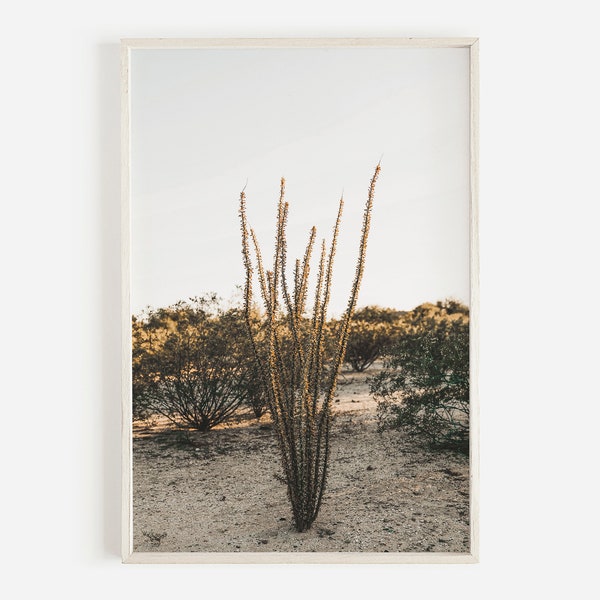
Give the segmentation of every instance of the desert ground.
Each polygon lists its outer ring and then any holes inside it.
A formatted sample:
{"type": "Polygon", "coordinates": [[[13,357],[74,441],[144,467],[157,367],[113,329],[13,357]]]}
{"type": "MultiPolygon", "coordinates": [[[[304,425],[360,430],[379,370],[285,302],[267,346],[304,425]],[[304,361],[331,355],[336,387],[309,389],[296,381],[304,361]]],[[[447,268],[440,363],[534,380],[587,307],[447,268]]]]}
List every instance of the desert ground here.
{"type": "Polygon", "coordinates": [[[142,552],[469,552],[469,467],[467,457],[447,451],[429,451],[400,431],[377,431],[376,403],[369,394],[366,379],[378,369],[372,368],[362,374],[344,371],[339,380],[334,408],[335,419],[332,430],[332,451],[328,484],[319,516],[309,531],[299,534],[293,529],[285,485],[282,481],[276,437],[267,415],[257,421],[249,412],[207,433],[176,431],[161,419],[134,424],[133,455],[133,507],[134,551],[142,552]]]}

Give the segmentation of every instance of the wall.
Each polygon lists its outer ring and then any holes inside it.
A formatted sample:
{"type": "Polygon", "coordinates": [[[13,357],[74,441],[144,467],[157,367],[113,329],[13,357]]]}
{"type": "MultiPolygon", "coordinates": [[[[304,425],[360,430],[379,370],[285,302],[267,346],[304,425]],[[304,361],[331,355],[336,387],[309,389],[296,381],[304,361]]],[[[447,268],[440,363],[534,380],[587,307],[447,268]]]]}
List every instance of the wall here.
{"type": "Polygon", "coordinates": [[[12,597],[111,598],[219,597],[280,597],[284,585],[290,598],[338,589],[336,597],[395,595],[426,598],[583,597],[592,583],[592,555],[600,535],[592,507],[598,412],[596,385],[598,324],[595,312],[598,247],[599,94],[595,21],[588,3],[496,2],[374,0],[370,2],[309,0],[292,4],[271,0],[204,2],[105,1],[88,3],[61,0],[12,4],[5,7],[2,26],[1,165],[3,291],[2,296],[3,387],[2,470],[4,517],[1,530],[4,582],[12,597]],[[119,101],[119,37],[196,36],[411,36],[477,36],[481,38],[481,563],[474,566],[122,566],[119,559],[119,101]]]}

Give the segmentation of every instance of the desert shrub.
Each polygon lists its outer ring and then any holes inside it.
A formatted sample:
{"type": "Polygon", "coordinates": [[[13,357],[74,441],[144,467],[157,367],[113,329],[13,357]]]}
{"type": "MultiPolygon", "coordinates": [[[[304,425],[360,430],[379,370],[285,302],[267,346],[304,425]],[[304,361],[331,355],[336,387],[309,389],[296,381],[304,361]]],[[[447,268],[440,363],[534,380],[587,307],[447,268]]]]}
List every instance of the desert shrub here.
{"type": "Polygon", "coordinates": [[[254,231],[248,229],[245,192],[240,195],[240,210],[243,259],[246,272],[245,301],[248,331],[259,366],[279,446],[284,474],[296,529],[303,532],[311,527],[319,511],[327,480],[330,446],[331,405],[347,344],[349,324],[355,307],[363,271],[375,185],[380,169],[379,164],[372,179],[365,211],[355,277],[345,314],[335,328],[328,328],[326,319],[329,302],[334,259],[343,203],[340,204],[329,252],[322,240],[312,315],[306,316],[310,264],[317,231],[312,227],[303,259],[295,261],[293,281],[288,281],[286,228],[289,206],[284,200],[285,182],[282,178],[276,223],[276,241],[272,269],[266,271],[254,231]],[[258,272],[258,280],[264,307],[263,330],[265,334],[262,344],[250,319],[254,269],[258,272]],[[251,257],[250,239],[254,246],[254,262],[251,257]],[[328,361],[328,346],[330,342],[333,355],[328,361]],[[333,343],[327,340],[331,333],[334,337],[333,343]]]}
{"type": "MultiPolygon", "coordinates": [[[[259,419],[267,412],[268,408],[267,394],[263,384],[260,368],[253,351],[251,341],[245,329],[243,336],[239,341],[245,361],[248,361],[250,374],[247,385],[247,398],[245,403],[252,411],[255,417],[259,419]]],[[[255,308],[251,312],[249,319],[257,343],[264,347],[265,341],[265,332],[261,322],[261,316],[259,311],[255,308]]]]}
{"type": "Polygon", "coordinates": [[[134,416],[143,417],[149,414],[161,414],[177,424],[183,424],[201,431],[205,431],[224,421],[244,402],[250,402],[255,389],[255,359],[248,351],[245,317],[239,309],[222,310],[214,297],[195,298],[189,303],[182,302],[165,309],[151,310],[133,322],[133,394],[134,416]]]}
{"type": "Polygon", "coordinates": [[[406,328],[389,349],[384,360],[384,371],[369,380],[371,391],[377,400],[381,426],[402,428],[411,434],[417,435],[434,447],[446,447],[468,452],[469,442],[469,327],[468,310],[448,312],[444,306],[437,306],[430,310],[430,306],[419,307],[405,318],[406,328]]]}
{"type": "Polygon", "coordinates": [[[421,327],[424,322],[428,320],[440,321],[445,319],[450,320],[469,317],[469,308],[456,300],[450,299],[436,302],[435,304],[427,302],[418,306],[411,311],[402,313],[401,320],[404,327],[421,327]]]}
{"type": "Polygon", "coordinates": [[[440,313],[450,316],[455,315],[461,315],[469,318],[469,308],[465,305],[458,301],[453,299],[445,299],[447,300],[437,302],[436,307],[440,313]]]}
{"type": "Polygon", "coordinates": [[[250,376],[248,380],[247,389],[248,394],[245,403],[252,411],[256,419],[260,419],[267,411],[268,407],[267,402],[267,397],[262,385],[259,368],[254,364],[250,372],[250,376]]]}
{"type": "Polygon", "coordinates": [[[132,318],[132,415],[134,420],[144,420],[150,417],[152,413],[149,403],[147,391],[147,378],[144,373],[146,362],[146,354],[149,349],[146,339],[147,333],[143,318],[134,316],[132,318]]]}
{"type": "Polygon", "coordinates": [[[356,310],[352,321],[360,321],[374,324],[385,323],[392,325],[396,323],[405,313],[395,309],[373,305],[369,305],[356,310]]]}
{"type": "Polygon", "coordinates": [[[393,341],[398,331],[398,323],[401,313],[395,310],[383,308],[376,306],[368,306],[356,311],[350,326],[348,336],[348,342],[344,361],[349,364],[354,371],[361,372],[365,370],[373,364],[393,341]]]}
{"type": "MultiPolygon", "coordinates": [[[[226,314],[228,321],[221,317],[220,326],[228,329],[224,337],[235,336],[235,358],[240,361],[248,372],[248,376],[244,378],[246,389],[246,397],[242,404],[248,407],[258,420],[268,409],[267,398],[261,378],[259,366],[255,357],[250,339],[247,334],[247,327],[245,314],[243,308],[230,309],[226,314]]],[[[265,334],[261,313],[257,306],[253,306],[250,311],[249,321],[255,336],[260,344],[264,344],[265,334]]]]}

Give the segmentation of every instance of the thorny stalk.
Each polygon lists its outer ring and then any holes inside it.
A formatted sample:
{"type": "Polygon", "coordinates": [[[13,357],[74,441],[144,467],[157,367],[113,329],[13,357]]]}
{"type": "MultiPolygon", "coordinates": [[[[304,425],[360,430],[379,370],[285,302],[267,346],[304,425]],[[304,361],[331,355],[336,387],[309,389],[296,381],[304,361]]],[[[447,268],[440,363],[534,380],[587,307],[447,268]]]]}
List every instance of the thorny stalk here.
{"type": "Polygon", "coordinates": [[[242,252],[246,276],[244,290],[244,315],[280,448],[282,464],[296,529],[301,532],[310,528],[320,509],[327,480],[330,446],[331,407],[348,340],[349,325],[356,305],[364,268],[376,182],[380,172],[379,163],[372,177],[363,216],[362,228],[354,279],[346,309],[332,342],[333,354],[326,352],[326,321],[334,268],[334,262],[343,206],[341,198],[328,252],[324,239],[321,245],[311,318],[306,317],[310,263],[316,237],[316,227],[311,229],[303,258],[294,261],[293,285],[289,286],[287,278],[287,241],[286,234],[289,206],[285,199],[285,179],[281,179],[280,193],[277,211],[275,245],[272,270],[266,270],[255,232],[248,227],[245,190],[241,192],[239,213],[241,222],[242,252]],[[258,280],[265,313],[261,327],[257,327],[252,317],[254,268],[250,247],[250,237],[253,245],[258,280]]]}

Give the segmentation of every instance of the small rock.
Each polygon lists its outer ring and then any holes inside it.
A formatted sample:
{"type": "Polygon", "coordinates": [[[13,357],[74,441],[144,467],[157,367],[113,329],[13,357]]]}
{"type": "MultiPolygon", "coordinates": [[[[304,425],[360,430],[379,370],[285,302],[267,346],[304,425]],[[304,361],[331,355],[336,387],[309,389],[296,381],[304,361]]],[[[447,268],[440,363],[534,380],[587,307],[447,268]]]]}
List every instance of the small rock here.
{"type": "Polygon", "coordinates": [[[326,528],[321,528],[317,530],[317,533],[320,538],[322,538],[326,536],[331,536],[335,533],[333,530],[326,528]]]}
{"type": "Polygon", "coordinates": [[[369,464],[366,468],[367,471],[372,471],[376,469],[372,466],[370,465],[369,464]]]}
{"type": "Polygon", "coordinates": [[[446,474],[452,477],[461,477],[461,472],[450,468],[443,468],[445,469],[441,469],[441,472],[446,474]]]}
{"type": "Polygon", "coordinates": [[[220,497],[220,501],[224,501],[226,500],[226,496],[224,495],[220,497]]]}
{"type": "Polygon", "coordinates": [[[262,544],[267,544],[268,542],[268,540],[266,539],[263,539],[259,540],[259,543],[262,544]]]}

